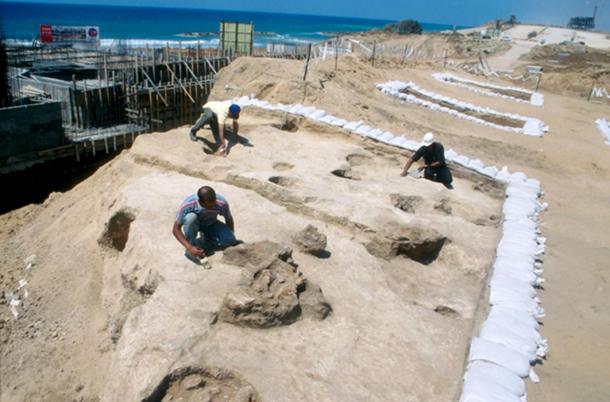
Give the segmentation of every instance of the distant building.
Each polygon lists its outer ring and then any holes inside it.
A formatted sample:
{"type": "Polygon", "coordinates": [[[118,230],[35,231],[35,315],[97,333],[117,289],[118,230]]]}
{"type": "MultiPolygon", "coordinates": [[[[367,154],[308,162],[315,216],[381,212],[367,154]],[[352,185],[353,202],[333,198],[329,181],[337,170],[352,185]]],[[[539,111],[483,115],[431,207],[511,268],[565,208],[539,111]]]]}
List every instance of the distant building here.
{"type": "Polygon", "coordinates": [[[591,17],[575,17],[571,18],[567,26],[570,28],[574,29],[587,30],[591,30],[595,28],[595,18],[597,10],[597,6],[595,6],[593,16],[591,17]]]}
{"type": "Polygon", "coordinates": [[[573,29],[586,30],[591,30],[595,28],[595,24],[594,19],[593,17],[573,17],[568,24],[568,27],[573,29]]]}

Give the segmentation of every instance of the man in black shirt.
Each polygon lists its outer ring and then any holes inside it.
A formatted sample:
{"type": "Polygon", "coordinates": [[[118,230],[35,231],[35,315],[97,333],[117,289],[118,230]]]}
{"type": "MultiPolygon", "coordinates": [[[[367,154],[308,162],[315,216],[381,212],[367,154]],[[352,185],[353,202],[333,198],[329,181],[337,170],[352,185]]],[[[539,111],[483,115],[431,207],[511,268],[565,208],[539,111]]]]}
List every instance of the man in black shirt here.
{"type": "Polygon", "coordinates": [[[453,189],[452,182],[452,176],[450,171],[445,162],[444,151],[442,144],[434,141],[434,137],[432,133],[427,133],[423,139],[422,146],[414,153],[412,157],[408,159],[400,176],[406,176],[413,162],[416,162],[423,157],[425,165],[418,168],[418,171],[424,170],[424,177],[429,180],[442,183],[447,189],[453,189]]]}

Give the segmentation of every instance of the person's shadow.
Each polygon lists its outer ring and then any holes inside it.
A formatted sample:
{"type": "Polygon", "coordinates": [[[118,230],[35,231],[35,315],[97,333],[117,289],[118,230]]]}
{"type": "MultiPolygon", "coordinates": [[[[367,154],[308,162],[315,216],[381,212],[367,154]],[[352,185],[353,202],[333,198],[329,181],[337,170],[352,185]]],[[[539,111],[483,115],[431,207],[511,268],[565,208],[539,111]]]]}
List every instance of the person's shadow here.
{"type": "MultiPolygon", "coordinates": [[[[229,154],[233,146],[237,144],[247,147],[252,147],[254,146],[247,137],[239,134],[235,134],[229,129],[225,129],[225,133],[227,146],[227,150],[225,151],[225,155],[229,154]]],[[[204,143],[203,150],[206,154],[214,154],[218,151],[219,147],[220,139],[218,135],[213,135],[215,141],[213,142],[208,139],[204,137],[197,137],[204,143]]]]}

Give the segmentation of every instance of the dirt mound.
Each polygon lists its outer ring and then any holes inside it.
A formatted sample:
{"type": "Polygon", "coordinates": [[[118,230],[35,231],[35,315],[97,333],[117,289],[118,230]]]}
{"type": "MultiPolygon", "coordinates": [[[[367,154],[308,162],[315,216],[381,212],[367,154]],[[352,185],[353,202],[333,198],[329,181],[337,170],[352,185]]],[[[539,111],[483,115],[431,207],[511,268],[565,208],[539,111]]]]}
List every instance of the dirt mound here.
{"type": "MultiPolygon", "coordinates": [[[[588,98],[592,87],[610,88],[610,50],[595,49],[576,43],[566,43],[555,45],[537,46],[529,53],[521,57],[526,61],[544,67],[539,89],[555,93],[567,95],[574,95],[588,98]]],[[[522,68],[519,73],[525,72],[522,68]]]]}
{"type": "Polygon", "coordinates": [[[292,324],[301,317],[309,315],[321,320],[327,317],[331,310],[330,305],[325,301],[320,288],[306,280],[294,264],[287,263],[293,251],[277,244],[266,242],[236,246],[233,252],[223,258],[224,262],[244,267],[247,271],[242,284],[239,288],[227,294],[218,315],[220,320],[236,325],[257,328],[268,328],[276,326],[292,324]]]}

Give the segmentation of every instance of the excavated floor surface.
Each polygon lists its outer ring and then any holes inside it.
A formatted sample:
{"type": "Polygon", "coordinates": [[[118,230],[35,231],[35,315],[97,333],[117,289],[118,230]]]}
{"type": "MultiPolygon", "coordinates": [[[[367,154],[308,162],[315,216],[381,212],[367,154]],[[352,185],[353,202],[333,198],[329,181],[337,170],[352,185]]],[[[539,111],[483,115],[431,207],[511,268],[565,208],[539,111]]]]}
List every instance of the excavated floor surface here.
{"type": "MultiPolygon", "coordinates": [[[[68,193],[53,196],[43,205],[31,210],[31,224],[15,228],[11,244],[20,244],[7,259],[36,252],[38,259],[29,280],[30,298],[24,304],[20,321],[2,323],[9,342],[3,353],[3,400],[37,398],[64,400],[77,396],[83,401],[166,400],[172,395],[194,398],[200,395],[240,395],[246,400],[290,401],[301,400],[451,400],[459,391],[464,359],[474,326],[481,313],[478,308],[498,237],[502,190],[482,178],[457,172],[453,192],[436,183],[398,176],[406,155],[390,147],[353,137],[332,128],[300,121],[290,132],[277,128],[285,124],[284,116],[250,109],[243,112],[241,134],[246,140],[234,145],[227,158],[206,155],[201,143],[188,140],[187,128],[138,137],[136,145],[68,193]],[[170,233],[178,203],[206,183],[228,199],[236,222],[236,235],[245,244],[210,256],[211,271],[184,259],[183,250],[170,233]],[[227,390],[203,377],[207,366],[237,378],[227,390]],[[309,225],[314,240],[326,239],[315,253],[304,252],[301,237],[309,225]],[[37,322],[43,326],[56,321],[58,335],[22,326],[21,322],[37,322]],[[43,388],[25,381],[37,371],[43,388]],[[41,369],[52,361],[61,371],[41,369]],[[269,248],[292,250],[290,257],[269,248]],[[236,249],[240,258],[222,256],[236,249]]],[[[209,130],[199,134],[211,139],[209,130]]]]}

